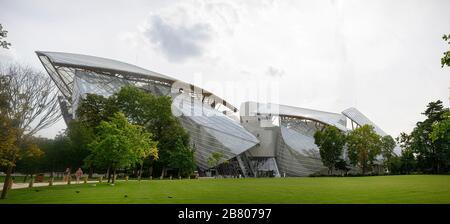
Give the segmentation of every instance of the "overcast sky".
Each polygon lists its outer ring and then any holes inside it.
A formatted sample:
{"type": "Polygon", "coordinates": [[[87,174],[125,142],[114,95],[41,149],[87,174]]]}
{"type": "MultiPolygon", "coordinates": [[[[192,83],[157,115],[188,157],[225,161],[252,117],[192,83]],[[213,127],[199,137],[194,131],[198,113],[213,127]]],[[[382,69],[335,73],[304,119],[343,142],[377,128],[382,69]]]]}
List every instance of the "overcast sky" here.
{"type": "MultiPolygon", "coordinates": [[[[237,107],[245,100],[255,100],[251,95],[230,91],[223,91],[213,83],[254,83],[260,80],[266,80],[279,86],[277,95],[279,103],[339,113],[349,107],[356,107],[394,138],[401,132],[410,132],[417,121],[425,119],[421,114],[428,102],[439,100],[449,107],[450,68],[441,68],[440,57],[450,47],[440,38],[446,33],[450,33],[450,0],[344,1],[334,0],[284,1],[185,1],[119,1],[28,1],[0,0],[0,23],[9,31],[7,40],[14,46],[9,50],[0,49],[0,62],[19,61],[45,71],[33,51],[57,51],[86,54],[110,58],[127,62],[189,82],[193,82],[227,99],[237,107]]],[[[66,127],[62,120],[51,128],[41,131],[42,136],[52,137],[66,127]]]]}

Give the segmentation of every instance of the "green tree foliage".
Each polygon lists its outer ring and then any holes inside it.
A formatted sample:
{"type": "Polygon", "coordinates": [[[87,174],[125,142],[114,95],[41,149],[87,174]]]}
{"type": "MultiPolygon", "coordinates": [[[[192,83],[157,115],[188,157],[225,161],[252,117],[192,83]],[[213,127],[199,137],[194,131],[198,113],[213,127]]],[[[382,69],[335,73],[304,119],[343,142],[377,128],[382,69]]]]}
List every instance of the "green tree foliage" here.
{"type": "MultiPolygon", "coordinates": [[[[444,55],[441,59],[441,63],[442,67],[446,66],[450,66],[450,51],[447,51],[443,53],[444,55]]],[[[450,46],[450,35],[445,35],[442,37],[444,41],[446,41],[450,46]]]]}
{"type": "Polygon", "coordinates": [[[19,154],[19,149],[17,145],[17,134],[18,130],[12,126],[10,120],[5,118],[5,116],[0,116],[0,166],[3,167],[14,167],[16,158],[19,154]]]}
{"type": "MultiPolygon", "coordinates": [[[[212,153],[211,153],[209,157],[208,158],[207,162],[209,167],[212,168],[217,166],[223,162],[222,160],[223,160],[224,155],[222,151],[216,151],[212,153]]],[[[216,175],[219,175],[218,170],[216,170],[216,175]]]]}
{"type": "Polygon", "coordinates": [[[445,144],[442,145],[449,146],[450,144],[450,111],[446,111],[448,112],[443,113],[440,120],[432,124],[432,132],[430,133],[430,137],[433,143],[437,142],[438,141],[443,141],[445,144]]]}
{"type": "Polygon", "coordinates": [[[69,140],[69,144],[68,149],[71,156],[71,162],[68,167],[74,170],[84,165],[85,168],[89,169],[89,176],[91,176],[93,171],[93,167],[91,163],[86,163],[85,159],[90,153],[89,144],[94,140],[95,136],[94,129],[83,122],[74,120],[69,123],[65,134],[69,140]]]}
{"type": "Polygon", "coordinates": [[[103,121],[107,121],[115,113],[119,110],[115,107],[115,103],[110,99],[100,95],[92,94],[87,94],[84,98],[80,100],[80,102],[76,111],[77,118],[84,126],[89,127],[94,129],[96,127],[103,121]]]}
{"type": "Polygon", "coordinates": [[[130,124],[124,114],[119,112],[113,115],[108,122],[102,120],[97,128],[97,133],[93,142],[89,146],[93,152],[89,156],[89,161],[102,165],[107,164],[115,175],[116,168],[127,168],[137,163],[141,163],[143,159],[151,155],[156,158],[158,157],[158,152],[156,146],[157,143],[151,140],[151,134],[145,131],[141,126],[130,124]]]}
{"type": "Polygon", "coordinates": [[[8,31],[4,30],[2,24],[0,24],[0,47],[7,49],[9,49],[9,46],[11,46],[11,43],[8,43],[5,39],[7,36],[8,31]]]}
{"type": "Polygon", "coordinates": [[[222,151],[217,151],[212,153],[211,153],[210,157],[208,159],[208,164],[210,167],[214,167],[218,165],[223,161],[220,160],[222,160],[224,155],[222,151]]]}
{"type": "Polygon", "coordinates": [[[441,101],[440,100],[429,103],[423,115],[427,117],[423,122],[417,122],[416,126],[410,134],[409,145],[416,156],[418,168],[423,172],[428,172],[437,173],[444,172],[449,169],[448,150],[448,146],[446,141],[433,141],[430,134],[433,132],[433,126],[435,126],[442,120],[443,114],[447,112],[449,108],[444,108],[441,101]]]}
{"type": "MultiPolygon", "coordinates": [[[[96,127],[103,121],[108,121],[118,110],[112,99],[100,95],[92,94],[88,94],[81,99],[76,111],[77,119],[70,122],[66,133],[70,140],[71,144],[71,152],[77,160],[73,165],[80,167],[84,160],[84,167],[89,169],[89,176],[91,176],[93,171],[94,166],[92,161],[88,156],[90,153],[89,145],[93,140],[96,133],[96,127]]],[[[108,167],[107,163],[100,166],[100,162],[96,161],[96,168],[102,169],[108,167]]],[[[74,168],[72,165],[68,167],[74,168]]]]}
{"type": "Polygon", "coordinates": [[[195,169],[196,168],[194,160],[194,151],[192,150],[183,143],[183,139],[180,138],[176,140],[175,147],[173,150],[169,151],[170,155],[170,158],[169,167],[178,170],[178,176],[187,176],[191,174],[195,169]]]}
{"type": "Polygon", "coordinates": [[[162,175],[164,175],[167,168],[173,169],[177,169],[179,174],[186,175],[192,172],[195,168],[195,163],[193,157],[194,152],[189,145],[189,135],[176,118],[172,115],[171,106],[172,101],[170,97],[166,96],[157,96],[133,86],[124,86],[118,93],[114,94],[111,98],[117,108],[125,114],[132,123],[143,126],[148,132],[152,133],[154,139],[158,141],[159,159],[155,164],[162,169],[162,175]]]}
{"type": "Polygon", "coordinates": [[[348,152],[350,161],[352,164],[361,168],[363,174],[365,174],[369,167],[374,163],[376,156],[381,153],[381,137],[374,131],[374,127],[369,125],[364,125],[357,128],[348,134],[347,139],[348,152]]]}
{"type": "Polygon", "coordinates": [[[450,111],[442,113],[441,120],[437,121],[432,124],[432,131],[429,136],[433,144],[438,145],[439,149],[438,148],[437,153],[440,158],[439,160],[442,164],[441,168],[442,172],[446,172],[450,170],[450,111]]]}
{"type": "Polygon", "coordinates": [[[402,154],[400,158],[400,169],[402,173],[410,174],[411,172],[416,170],[417,164],[417,162],[415,158],[414,153],[413,151],[409,149],[404,149],[406,150],[402,150],[402,154]]]}
{"type": "Polygon", "coordinates": [[[343,148],[345,144],[345,135],[340,130],[333,126],[328,126],[321,130],[317,131],[314,135],[315,143],[319,148],[321,159],[323,163],[328,169],[328,173],[332,173],[332,172],[340,158],[343,152],[343,148]]]}
{"type": "Polygon", "coordinates": [[[57,135],[54,139],[45,141],[41,141],[40,147],[44,151],[45,155],[42,168],[45,171],[55,172],[59,171],[63,171],[69,167],[75,167],[81,163],[78,161],[74,161],[73,158],[74,158],[72,148],[72,144],[70,140],[65,133],[57,135]]]}
{"type": "Polygon", "coordinates": [[[412,140],[411,136],[405,133],[401,133],[399,137],[396,138],[397,141],[402,149],[401,154],[400,156],[395,155],[389,160],[388,165],[389,169],[392,174],[408,174],[412,172],[417,170],[417,162],[413,151],[412,148],[411,140],[412,140]]]}
{"type": "Polygon", "coordinates": [[[55,87],[50,78],[28,67],[19,65],[10,65],[0,70],[0,124],[1,128],[0,139],[0,165],[6,166],[6,176],[2,191],[1,198],[5,198],[11,178],[11,173],[17,162],[21,159],[40,155],[39,151],[36,145],[32,141],[32,136],[40,130],[49,126],[58,121],[60,117],[60,113],[56,94],[54,94],[55,87]]]}
{"type": "Polygon", "coordinates": [[[386,135],[381,138],[381,154],[383,158],[383,162],[385,167],[388,167],[390,162],[391,158],[395,156],[394,150],[396,146],[396,143],[394,139],[390,135],[386,135]]]}
{"type": "Polygon", "coordinates": [[[337,170],[340,170],[345,172],[345,175],[347,175],[347,174],[350,169],[349,165],[347,163],[344,159],[339,159],[336,163],[335,165],[334,165],[337,170]]]}
{"type": "Polygon", "coordinates": [[[174,121],[170,123],[165,128],[161,130],[159,141],[159,146],[161,150],[160,159],[162,159],[156,163],[162,168],[162,175],[164,175],[165,168],[182,169],[178,172],[184,175],[190,174],[195,168],[194,156],[194,152],[189,146],[189,136],[178,121],[174,121]]]}
{"type": "Polygon", "coordinates": [[[43,164],[43,159],[45,156],[45,152],[42,148],[41,145],[42,146],[46,143],[46,139],[36,138],[37,137],[33,137],[29,139],[30,144],[29,147],[28,156],[25,157],[21,160],[17,162],[16,167],[16,171],[18,171],[31,176],[36,173],[40,170],[42,170],[41,168],[43,164]]]}
{"type": "MultiPolygon", "coordinates": [[[[98,136],[98,127],[102,121],[109,122],[115,113],[120,111],[124,113],[128,121],[132,124],[142,126],[145,131],[151,133],[150,140],[159,141],[157,148],[159,152],[157,156],[147,151],[136,151],[137,158],[136,163],[130,165],[134,174],[141,176],[144,165],[152,171],[154,166],[158,169],[166,168],[177,171],[179,175],[186,176],[195,171],[194,152],[189,146],[189,136],[178,121],[171,113],[171,101],[169,97],[161,97],[155,96],[138,88],[129,86],[122,88],[122,90],[108,98],[101,96],[90,94],[80,100],[77,112],[77,119],[70,122],[65,132],[59,135],[52,140],[39,140],[39,146],[44,153],[44,157],[39,159],[39,164],[25,163],[20,163],[18,168],[23,172],[48,171],[61,171],[67,168],[75,169],[79,167],[92,168],[99,170],[106,170],[110,165],[108,161],[97,159],[91,155],[91,144],[98,136]]],[[[5,136],[14,132],[5,132],[1,136],[3,142],[0,146],[13,145],[16,140],[15,135],[5,136]]],[[[0,93],[0,99],[4,98],[0,93]]],[[[8,146],[7,149],[15,149],[8,146]]],[[[137,139],[132,142],[139,142],[137,139]]]]}

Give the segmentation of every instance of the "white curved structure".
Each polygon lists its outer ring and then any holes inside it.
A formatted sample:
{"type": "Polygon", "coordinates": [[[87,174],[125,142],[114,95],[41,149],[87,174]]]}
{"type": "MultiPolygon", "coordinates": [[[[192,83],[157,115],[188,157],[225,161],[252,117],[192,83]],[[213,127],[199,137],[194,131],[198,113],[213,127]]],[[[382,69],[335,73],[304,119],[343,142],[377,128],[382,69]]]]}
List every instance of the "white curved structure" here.
{"type": "Polygon", "coordinates": [[[132,65],[114,60],[91,56],[77,54],[56,52],[46,52],[38,51],[36,53],[50,76],[58,87],[62,96],[59,98],[62,111],[65,121],[69,123],[71,119],[76,119],[75,112],[80,98],[89,92],[105,96],[111,95],[125,85],[135,85],[145,89],[157,95],[170,95],[174,98],[173,108],[184,114],[179,117],[181,124],[190,132],[192,146],[195,150],[195,156],[199,169],[210,169],[207,160],[213,151],[222,151],[225,160],[231,159],[259,143],[257,139],[234,120],[217,110],[219,107],[226,112],[237,112],[237,109],[219,97],[207,91],[190,84],[172,78],[167,76],[132,65]],[[192,95],[196,104],[193,108],[190,103],[182,102],[190,102],[192,98],[184,99],[179,97],[179,90],[174,94],[171,88],[175,85],[185,87],[181,90],[188,95],[192,95]],[[194,114],[190,114],[192,108],[196,110],[194,114]],[[197,90],[194,95],[193,89],[197,90]]]}
{"type": "Polygon", "coordinates": [[[248,155],[252,158],[259,158],[261,160],[275,158],[278,165],[278,171],[274,172],[280,175],[297,176],[305,176],[327,170],[322,164],[318,148],[314,142],[314,133],[320,129],[327,125],[332,125],[345,132],[349,130],[346,127],[346,117],[340,114],[276,104],[271,103],[267,104],[252,102],[246,102],[241,105],[241,117],[243,126],[255,135],[260,137],[261,144],[248,151],[248,155]]]}
{"type": "Polygon", "coordinates": [[[363,114],[358,110],[357,109],[352,107],[345,110],[342,113],[358,126],[362,126],[367,124],[373,126],[376,133],[380,135],[381,136],[386,136],[387,134],[380,128],[374,123],[371,121],[363,114]]]}
{"type": "Polygon", "coordinates": [[[79,100],[88,93],[93,93],[108,96],[120,90],[123,85],[135,85],[157,95],[170,95],[173,100],[172,109],[185,129],[190,133],[192,147],[195,151],[196,164],[201,172],[211,168],[208,159],[213,152],[221,151],[227,163],[223,163],[216,167],[226,173],[239,174],[246,176],[305,176],[326,170],[321,161],[318,148],[314,143],[313,133],[325,126],[332,125],[344,132],[348,131],[348,118],[353,127],[370,123],[381,136],[387,134],[356,109],[350,108],[340,114],[276,104],[264,104],[253,102],[246,102],[241,105],[240,120],[235,120],[229,115],[238,113],[238,109],[212,93],[188,83],[130,64],[110,59],[71,53],[37,51],[36,53],[47,72],[60,90],[60,104],[63,115],[66,122],[76,118],[75,113],[79,100]]]}

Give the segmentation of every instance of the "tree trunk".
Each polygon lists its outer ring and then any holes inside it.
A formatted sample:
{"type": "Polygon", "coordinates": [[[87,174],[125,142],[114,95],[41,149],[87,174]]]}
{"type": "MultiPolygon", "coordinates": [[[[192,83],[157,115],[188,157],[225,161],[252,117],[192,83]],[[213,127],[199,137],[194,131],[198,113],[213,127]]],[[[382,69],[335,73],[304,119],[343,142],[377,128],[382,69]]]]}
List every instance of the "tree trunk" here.
{"type": "Polygon", "coordinates": [[[108,167],[107,172],[107,177],[108,179],[107,183],[110,183],[111,179],[111,171],[110,167],[108,167]]]}
{"type": "Polygon", "coordinates": [[[24,177],[23,182],[26,183],[28,175],[27,173],[24,177]]]}
{"type": "Polygon", "coordinates": [[[138,179],[140,182],[142,174],[143,170],[143,161],[140,165],[139,175],[138,179]]]}
{"type": "Polygon", "coordinates": [[[88,178],[92,178],[93,174],[93,170],[94,170],[92,165],[90,165],[89,170],[88,178]]]}
{"type": "Polygon", "coordinates": [[[437,164],[437,174],[441,173],[440,172],[440,163],[438,159],[437,164]]]}
{"type": "Polygon", "coordinates": [[[7,194],[8,189],[10,184],[11,179],[11,175],[13,167],[8,165],[7,170],[4,183],[2,193],[0,199],[5,199],[7,194]]]}
{"type": "Polygon", "coordinates": [[[113,174],[112,183],[114,184],[115,183],[116,175],[116,169],[114,166],[113,170],[113,174]]]}
{"type": "Polygon", "coordinates": [[[163,179],[165,174],[166,168],[164,167],[163,166],[160,179],[163,179]]]}
{"type": "Polygon", "coordinates": [[[153,175],[153,166],[150,166],[148,169],[148,171],[149,175],[148,173],[149,177],[147,177],[151,179],[150,180],[152,179],[153,175]]]}

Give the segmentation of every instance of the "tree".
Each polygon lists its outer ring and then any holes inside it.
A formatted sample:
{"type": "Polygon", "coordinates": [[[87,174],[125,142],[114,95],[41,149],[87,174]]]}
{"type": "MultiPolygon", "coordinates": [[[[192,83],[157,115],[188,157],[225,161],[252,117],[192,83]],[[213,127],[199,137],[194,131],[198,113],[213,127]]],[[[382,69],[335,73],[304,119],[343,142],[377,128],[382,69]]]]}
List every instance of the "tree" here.
{"type": "Polygon", "coordinates": [[[41,146],[45,153],[44,163],[45,167],[44,168],[52,173],[56,170],[64,170],[68,167],[76,166],[80,162],[74,161],[74,157],[72,151],[72,144],[70,138],[64,133],[58,135],[52,140],[48,146],[41,146]]]}
{"type": "Polygon", "coordinates": [[[211,167],[215,167],[219,165],[222,161],[224,155],[222,151],[216,151],[212,153],[211,153],[209,157],[208,158],[208,166],[211,167]]]}
{"type": "Polygon", "coordinates": [[[69,140],[68,152],[70,153],[71,163],[68,167],[76,169],[86,163],[86,166],[89,170],[89,177],[92,177],[93,169],[93,165],[85,161],[85,159],[90,153],[89,145],[94,139],[95,134],[94,132],[94,128],[90,127],[85,123],[80,121],[73,120],[69,122],[68,127],[65,134],[69,140]]]}
{"type": "Polygon", "coordinates": [[[7,49],[9,49],[9,46],[11,46],[11,43],[9,43],[5,40],[3,39],[7,37],[7,35],[8,31],[4,30],[3,31],[3,27],[1,23],[0,26],[0,47],[7,49]]]}
{"type": "MultiPolygon", "coordinates": [[[[96,133],[95,140],[89,145],[92,151],[88,158],[94,163],[107,164],[115,175],[117,168],[126,168],[141,162],[146,156],[153,155],[156,159],[158,155],[155,142],[151,140],[151,135],[143,130],[141,126],[130,124],[123,113],[118,112],[111,117],[109,122],[101,121],[96,133]]],[[[109,175],[108,182],[111,182],[111,175],[109,175]]],[[[112,182],[114,183],[114,177],[112,182]]]]}
{"type": "Polygon", "coordinates": [[[344,159],[339,159],[336,163],[335,165],[334,165],[337,170],[341,170],[345,172],[345,175],[347,175],[347,174],[350,169],[347,163],[344,159]]]}
{"type": "Polygon", "coordinates": [[[395,156],[394,150],[396,146],[396,143],[394,139],[390,135],[386,135],[381,138],[381,154],[383,158],[384,167],[389,167],[390,160],[395,156]]]}
{"type": "Polygon", "coordinates": [[[358,166],[362,169],[362,173],[365,174],[369,166],[372,165],[377,155],[379,155],[381,151],[381,143],[380,136],[374,131],[374,127],[370,125],[364,125],[357,128],[348,134],[347,138],[347,142],[349,157],[350,161],[353,165],[358,166]]]}
{"type": "Polygon", "coordinates": [[[448,112],[443,113],[440,120],[432,124],[432,132],[430,133],[430,137],[433,143],[434,142],[439,141],[441,140],[446,142],[447,144],[446,145],[450,144],[450,111],[446,111],[448,112]]]}
{"type": "MultiPolygon", "coordinates": [[[[450,51],[447,51],[443,53],[444,55],[441,59],[441,63],[442,67],[446,66],[450,66],[450,51]]],[[[450,45],[450,34],[449,35],[445,35],[441,38],[445,41],[450,45]]]]}
{"type": "MultiPolygon", "coordinates": [[[[94,168],[94,164],[88,156],[90,152],[89,145],[93,140],[94,136],[96,133],[96,127],[103,121],[108,121],[118,110],[111,98],[107,98],[101,95],[93,94],[89,93],[79,101],[79,104],[76,110],[76,116],[77,120],[71,121],[68,126],[68,136],[73,144],[71,146],[72,151],[80,160],[79,167],[84,162],[85,166],[89,168],[89,176],[91,176],[94,168]]],[[[107,163],[102,165],[98,161],[95,163],[97,168],[103,168],[108,167],[107,163]]],[[[109,168],[107,174],[111,174],[109,168]]]]}
{"type": "Polygon", "coordinates": [[[340,130],[333,126],[328,126],[321,130],[317,131],[314,135],[315,143],[319,148],[321,159],[323,163],[328,169],[328,173],[330,174],[334,168],[339,159],[342,155],[343,151],[343,148],[345,144],[345,135],[340,130]]]}
{"type": "Polygon", "coordinates": [[[158,163],[162,168],[161,177],[164,177],[166,168],[171,168],[178,169],[178,171],[184,175],[190,174],[195,169],[194,154],[194,150],[191,149],[189,145],[189,135],[179,122],[175,119],[168,123],[165,129],[161,129],[159,141],[160,157],[158,163]]]}
{"type": "Polygon", "coordinates": [[[433,144],[434,144],[438,145],[439,149],[437,151],[437,155],[442,163],[441,169],[444,171],[448,171],[450,168],[450,115],[450,111],[446,111],[448,112],[444,112],[441,116],[441,120],[437,121],[432,124],[432,131],[430,134],[430,138],[433,144]]]}
{"type": "Polygon", "coordinates": [[[416,156],[418,168],[423,172],[427,172],[438,173],[445,172],[448,168],[448,160],[446,160],[447,149],[448,147],[445,141],[433,141],[430,135],[433,131],[433,125],[435,125],[441,121],[444,113],[450,110],[443,107],[442,102],[439,100],[434,102],[430,102],[427,106],[426,110],[422,114],[428,118],[421,122],[417,122],[416,126],[413,130],[410,135],[410,142],[409,142],[411,149],[416,156]]]}
{"type": "MultiPolygon", "coordinates": [[[[88,94],[85,98],[81,99],[77,112],[77,117],[79,121],[89,127],[94,129],[94,133],[97,132],[95,128],[102,121],[108,121],[112,114],[119,111],[123,113],[131,124],[142,126],[148,132],[152,134],[152,139],[158,142],[158,147],[159,157],[158,161],[150,161],[142,164],[149,164],[151,171],[154,165],[162,169],[162,176],[164,176],[168,168],[177,169],[182,175],[191,172],[195,169],[195,164],[193,160],[193,151],[190,147],[189,142],[189,136],[177,119],[172,115],[171,106],[172,102],[170,97],[166,96],[156,96],[151,93],[137,87],[131,85],[122,87],[118,92],[107,98],[93,94],[88,94]]],[[[138,173],[140,177],[142,171],[142,165],[138,173]]]]}
{"type": "Polygon", "coordinates": [[[103,96],[95,94],[90,94],[90,93],[81,99],[77,109],[76,110],[76,116],[78,120],[86,127],[94,129],[103,121],[107,121],[111,117],[119,110],[115,107],[115,103],[110,98],[106,98],[103,96]]]}
{"type": "Polygon", "coordinates": [[[172,102],[171,98],[167,96],[156,96],[149,92],[147,92],[134,86],[125,86],[118,92],[111,97],[115,106],[127,116],[131,123],[143,126],[148,132],[152,133],[153,137],[158,143],[159,160],[155,164],[161,168],[161,178],[165,175],[167,168],[177,169],[179,175],[186,175],[190,173],[195,169],[194,152],[190,147],[189,142],[189,135],[177,119],[172,114],[171,106],[172,102]]]}
{"type": "Polygon", "coordinates": [[[394,156],[391,160],[389,164],[389,168],[393,174],[394,173],[408,174],[411,172],[417,169],[417,160],[414,154],[412,142],[412,136],[402,132],[399,137],[396,138],[397,141],[402,149],[401,154],[400,156],[394,156]]]}
{"type": "Polygon", "coordinates": [[[130,133],[130,140],[134,145],[134,149],[135,153],[138,158],[138,162],[140,166],[139,179],[140,180],[142,175],[143,169],[143,165],[145,160],[150,157],[154,160],[158,160],[159,157],[158,152],[157,146],[157,142],[152,140],[152,134],[144,130],[142,126],[139,126],[135,125],[136,129],[134,133],[130,133]]]}
{"type": "Polygon", "coordinates": [[[406,150],[402,150],[402,155],[400,158],[401,164],[401,168],[400,166],[402,173],[408,174],[415,170],[417,166],[417,162],[414,155],[413,151],[409,149],[404,149],[406,150]]]}
{"type": "Polygon", "coordinates": [[[176,147],[175,149],[170,151],[170,161],[169,166],[173,168],[178,170],[178,177],[190,175],[195,169],[196,168],[194,160],[194,151],[187,147],[185,145],[182,141],[182,139],[177,139],[176,142],[176,147]]]}
{"type": "Polygon", "coordinates": [[[27,178],[29,174],[32,179],[33,175],[33,174],[37,173],[40,169],[42,165],[43,159],[45,155],[45,153],[41,148],[42,142],[46,140],[34,137],[30,139],[28,155],[26,156],[21,160],[17,162],[16,167],[16,171],[19,171],[26,174],[24,181],[24,183],[27,179],[27,178]]]}
{"type": "Polygon", "coordinates": [[[28,67],[17,65],[10,65],[0,71],[0,117],[2,128],[1,136],[5,140],[0,142],[1,150],[0,154],[2,163],[6,168],[6,176],[1,198],[5,198],[8,190],[7,186],[9,185],[12,171],[18,160],[22,158],[33,154],[29,153],[33,146],[29,142],[29,138],[38,131],[51,125],[58,121],[61,117],[57,99],[56,90],[50,78],[28,67]]]}
{"type": "Polygon", "coordinates": [[[216,151],[212,153],[211,153],[208,159],[208,164],[210,167],[214,167],[220,164],[223,158],[223,156],[224,156],[222,151],[216,151]]]}

